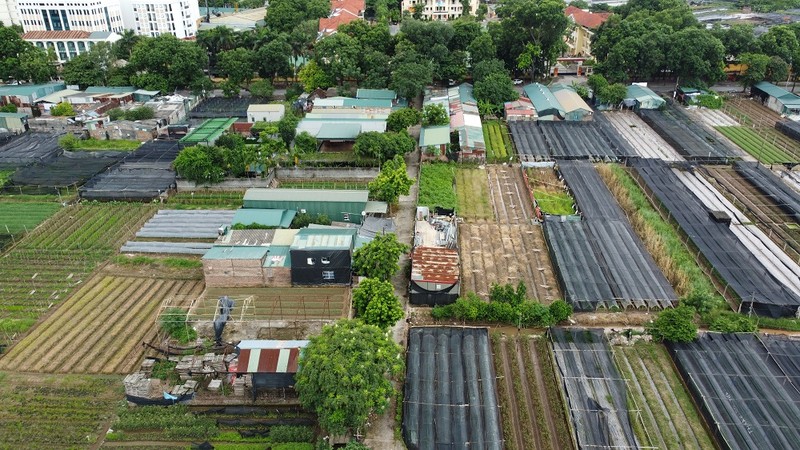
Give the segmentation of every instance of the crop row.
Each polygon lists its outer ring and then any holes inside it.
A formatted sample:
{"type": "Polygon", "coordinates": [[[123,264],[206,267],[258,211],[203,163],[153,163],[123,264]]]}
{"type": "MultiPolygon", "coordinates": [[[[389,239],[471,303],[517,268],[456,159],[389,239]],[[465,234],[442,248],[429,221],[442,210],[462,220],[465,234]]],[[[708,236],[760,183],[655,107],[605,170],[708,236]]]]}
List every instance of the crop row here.
{"type": "Polygon", "coordinates": [[[456,188],[459,214],[468,220],[473,219],[493,219],[494,216],[492,207],[490,203],[490,198],[487,173],[485,169],[459,168],[456,172],[456,188]]]}
{"type": "Polygon", "coordinates": [[[419,190],[419,195],[418,204],[432,208],[437,207],[452,209],[456,207],[457,201],[454,188],[455,180],[455,167],[451,164],[435,163],[433,164],[423,164],[420,169],[419,190]]]}
{"type": "Polygon", "coordinates": [[[56,212],[60,208],[60,204],[54,202],[48,203],[30,203],[0,202],[0,234],[5,233],[14,235],[32,231],[36,226],[56,212]]]}
{"type": "Polygon", "coordinates": [[[483,129],[484,139],[487,145],[487,158],[491,161],[506,161],[512,153],[508,132],[500,121],[490,121],[483,124],[483,129]]]}
{"type": "Polygon", "coordinates": [[[194,192],[183,192],[172,195],[168,198],[167,203],[171,205],[192,205],[215,206],[230,208],[237,208],[242,206],[244,193],[240,191],[196,191],[194,192]]]}
{"type": "Polygon", "coordinates": [[[763,163],[768,164],[786,162],[797,160],[775,145],[767,141],[754,131],[749,128],[736,126],[719,126],[715,128],[740,147],[763,163]]]}

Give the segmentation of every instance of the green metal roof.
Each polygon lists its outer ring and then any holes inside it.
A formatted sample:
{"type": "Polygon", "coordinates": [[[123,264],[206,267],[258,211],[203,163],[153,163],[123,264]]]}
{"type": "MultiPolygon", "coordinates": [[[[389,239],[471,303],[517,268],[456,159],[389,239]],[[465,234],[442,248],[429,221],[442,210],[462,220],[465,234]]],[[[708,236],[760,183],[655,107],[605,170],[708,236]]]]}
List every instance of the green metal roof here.
{"type": "Polygon", "coordinates": [[[458,86],[459,98],[462,103],[469,104],[477,104],[477,100],[475,98],[473,94],[473,86],[468,83],[463,83],[458,86]]]}
{"type": "Polygon", "coordinates": [[[557,83],[549,86],[551,93],[554,93],[563,90],[570,90],[574,92],[576,91],[572,87],[572,86],[561,83],[557,83]]]}
{"type": "Polygon", "coordinates": [[[773,97],[779,98],[788,94],[792,94],[790,92],[771,83],[764,81],[757,83],[753,86],[758,89],[773,97]]]}
{"type": "Polygon", "coordinates": [[[267,255],[262,266],[266,268],[287,267],[291,266],[290,246],[282,246],[270,245],[268,249],[267,255]]]}
{"type": "Polygon", "coordinates": [[[394,100],[397,96],[396,92],[392,90],[386,89],[358,89],[356,95],[357,99],[373,99],[394,100]]]}
{"type": "Polygon", "coordinates": [[[442,126],[433,126],[422,128],[420,134],[419,146],[421,147],[436,146],[450,143],[450,125],[444,125],[442,126]]]}
{"type": "Polygon", "coordinates": [[[362,203],[366,203],[368,199],[369,191],[365,190],[347,190],[305,189],[282,189],[260,188],[251,188],[246,191],[244,197],[244,202],[253,201],[317,201],[346,203],[351,202],[362,203]]]}
{"type": "Polygon", "coordinates": [[[0,86],[0,96],[29,96],[39,92],[42,89],[48,90],[52,88],[52,92],[65,89],[66,87],[65,83],[61,82],[53,82],[55,83],[33,84],[12,85],[0,86]]]}
{"type": "Polygon", "coordinates": [[[316,136],[317,139],[349,139],[354,140],[361,132],[361,124],[357,123],[322,123],[316,136]]]}
{"type": "Polygon", "coordinates": [[[320,250],[330,249],[335,250],[352,249],[357,230],[354,228],[307,228],[299,230],[291,246],[291,250],[309,249],[320,250]]]}
{"type": "Polygon", "coordinates": [[[541,117],[549,115],[563,115],[564,111],[557,99],[547,87],[539,83],[531,83],[523,88],[525,96],[530,99],[538,115],[541,117]]]}
{"type": "Polygon", "coordinates": [[[271,227],[289,228],[296,214],[295,210],[275,209],[263,209],[249,208],[247,209],[241,209],[237,210],[232,221],[232,225],[239,224],[248,225],[253,223],[271,227]]]}
{"type": "Polygon", "coordinates": [[[216,118],[207,120],[197,128],[182,138],[180,142],[192,143],[211,142],[215,140],[237,120],[236,118],[216,118]]]}
{"type": "MultiPolygon", "coordinates": [[[[648,98],[657,99],[661,101],[665,100],[649,88],[644,86],[634,85],[629,85],[626,89],[626,98],[632,98],[639,99],[648,98]]],[[[683,92],[687,92],[690,90],[688,88],[683,92]]]]}
{"type": "Polygon", "coordinates": [[[265,246],[214,246],[205,253],[202,259],[207,260],[234,259],[242,260],[263,259],[269,248],[265,246]]]}
{"type": "Polygon", "coordinates": [[[90,94],[112,94],[132,93],[138,90],[136,87],[130,86],[90,86],[86,88],[85,93],[90,94]]]}
{"type": "Polygon", "coordinates": [[[18,119],[24,118],[28,116],[28,114],[24,113],[20,113],[2,112],[1,114],[0,112],[0,117],[5,118],[20,118],[18,119]]]}

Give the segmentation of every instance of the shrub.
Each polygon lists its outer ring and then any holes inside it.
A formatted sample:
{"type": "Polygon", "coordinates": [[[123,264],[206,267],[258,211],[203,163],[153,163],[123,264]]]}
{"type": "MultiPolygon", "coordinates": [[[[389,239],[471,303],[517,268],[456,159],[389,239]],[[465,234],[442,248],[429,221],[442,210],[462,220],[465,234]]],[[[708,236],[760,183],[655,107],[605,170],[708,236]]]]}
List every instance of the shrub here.
{"type": "Polygon", "coordinates": [[[331,220],[327,215],[323,214],[297,213],[294,218],[291,224],[290,229],[298,229],[308,227],[310,224],[329,225],[333,222],[331,220]]]}
{"type": "Polygon", "coordinates": [[[155,115],[154,111],[151,107],[144,106],[128,109],[124,114],[125,119],[133,121],[137,120],[141,120],[152,119],[155,115]]]}
{"type": "Polygon", "coordinates": [[[51,108],[50,112],[52,116],[75,116],[76,114],[73,107],[70,103],[62,102],[51,108]]]}
{"type": "Polygon", "coordinates": [[[269,432],[269,437],[272,442],[279,443],[290,443],[313,442],[314,438],[314,432],[310,427],[300,426],[279,425],[271,428],[269,432]]]}
{"type": "Polygon", "coordinates": [[[700,94],[697,99],[697,104],[703,107],[711,109],[720,109],[723,104],[723,100],[721,96],[714,94],[700,94]]]}
{"type": "Polygon", "coordinates": [[[15,113],[16,113],[18,109],[17,109],[16,105],[12,104],[8,104],[1,107],[0,108],[0,112],[15,113]]]}
{"type": "Polygon", "coordinates": [[[557,323],[563,322],[571,316],[573,312],[573,307],[563,300],[557,300],[549,305],[549,311],[552,316],[554,321],[557,323]]]}
{"type": "Polygon", "coordinates": [[[423,127],[432,126],[441,126],[449,124],[449,117],[447,112],[442,105],[433,103],[425,106],[423,109],[421,121],[423,127]]]}
{"type": "Polygon", "coordinates": [[[317,151],[317,139],[306,131],[303,131],[295,136],[295,151],[299,153],[312,153],[317,151]]]}
{"type": "Polygon", "coordinates": [[[153,365],[151,377],[154,378],[164,380],[170,379],[174,375],[176,375],[175,369],[177,365],[177,363],[173,361],[165,360],[159,360],[153,365]]]}
{"type": "Polygon", "coordinates": [[[720,311],[711,321],[709,325],[709,330],[714,331],[727,333],[744,332],[756,332],[758,328],[754,319],[747,316],[730,311],[720,311]]]}
{"type": "Polygon", "coordinates": [[[184,344],[192,341],[197,338],[197,333],[187,322],[187,311],[180,308],[168,308],[162,315],[159,320],[162,329],[171,337],[184,344]]]}
{"type": "Polygon", "coordinates": [[[282,443],[271,446],[271,450],[314,450],[314,444],[310,443],[282,443]]]}
{"type": "Polygon", "coordinates": [[[697,326],[694,322],[695,309],[688,306],[679,306],[679,307],[662,311],[654,321],[648,326],[648,331],[656,341],[683,342],[690,342],[695,339],[697,332],[697,326]]]}
{"type": "Polygon", "coordinates": [[[60,138],[58,142],[60,147],[66,150],[73,150],[77,148],[79,144],[79,140],[74,134],[70,133],[60,138]]]}
{"type": "MultiPolygon", "coordinates": [[[[470,293],[465,297],[460,298],[453,304],[442,306],[435,306],[431,311],[431,316],[436,320],[455,319],[467,322],[490,322],[514,325],[521,327],[547,327],[556,324],[555,316],[548,307],[534,301],[525,298],[525,287],[520,283],[516,289],[511,285],[493,285],[490,292],[490,301],[486,302],[474,293],[470,293]]],[[[566,312],[562,307],[555,307],[556,311],[560,313],[562,317],[566,312]]],[[[571,315],[571,307],[567,306],[571,315]]]]}

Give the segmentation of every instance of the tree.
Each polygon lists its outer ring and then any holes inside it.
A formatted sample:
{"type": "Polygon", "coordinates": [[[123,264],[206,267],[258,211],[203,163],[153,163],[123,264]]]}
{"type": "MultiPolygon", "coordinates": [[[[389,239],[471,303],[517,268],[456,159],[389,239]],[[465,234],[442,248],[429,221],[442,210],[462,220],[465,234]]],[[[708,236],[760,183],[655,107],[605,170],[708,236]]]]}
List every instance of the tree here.
{"type": "Polygon", "coordinates": [[[393,72],[391,79],[390,88],[396,91],[401,98],[412,99],[422,94],[426,86],[432,83],[433,79],[433,69],[430,63],[426,62],[412,62],[400,64],[393,72]]]}
{"type": "Polygon", "coordinates": [[[207,182],[212,183],[221,182],[225,175],[223,170],[219,168],[220,164],[215,164],[215,160],[212,156],[213,148],[204,146],[193,146],[184,148],[178,155],[173,163],[178,174],[185,179],[199,183],[207,182]]]}
{"type": "Polygon", "coordinates": [[[449,125],[449,117],[447,112],[443,105],[435,103],[425,105],[422,114],[422,127],[435,126],[449,125]]]}
{"type": "Polygon", "coordinates": [[[235,49],[222,52],[219,56],[219,68],[224,75],[228,77],[228,81],[238,86],[243,84],[248,84],[253,77],[254,71],[254,55],[252,51],[244,48],[237,48],[235,49]]]}
{"type": "Polygon", "coordinates": [[[334,84],[332,80],[328,76],[316,62],[312,60],[306,63],[301,69],[298,74],[298,78],[304,87],[305,91],[311,92],[318,88],[326,89],[334,84]]]}
{"type": "Polygon", "coordinates": [[[472,69],[473,81],[477,82],[495,73],[507,74],[508,73],[503,62],[496,59],[488,59],[473,65],[472,69]]]}
{"type": "Polygon", "coordinates": [[[595,93],[597,98],[600,103],[613,106],[619,105],[627,95],[627,88],[624,84],[616,83],[614,84],[605,86],[595,93]]]}
{"type": "Polygon", "coordinates": [[[341,435],[351,431],[361,431],[370,415],[383,413],[395,393],[394,387],[387,377],[399,375],[403,369],[403,361],[400,355],[400,347],[378,327],[351,320],[343,320],[323,328],[321,334],[312,337],[299,358],[295,387],[303,407],[316,413],[321,427],[331,434],[341,435]]]}
{"type": "Polygon", "coordinates": [[[138,87],[168,92],[178,88],[192,87],[199,79],[208,78],[202,73],[208,62],[208,55],[194,42],[180,40],[170,34],[162,34],[154,38],[143,38],[133,48],[129,65],[137,74],[131,77],[131,81],[138,87]]]}
{"type": "Polygon", "coordinates": [[[316,138],[307,132],[303,131],[295,136],[294,141],[294,146],[295,152],[300,153],[312,153],[317,151],[318,147],[316,138]]]}
{"type": "Polygon", "coordinates": [[[50,112],[52,116],[75,116],[76,114],[73,107],[71,103],[65,102],[61,102],[51,108],[50,112]]]}
{"type": "Polygon", "coordinates": [[[482,33],[470,43],[467,49],[472,66],[481,62],[496,59],[497,50],[491,35],[487,33],[482,33]]]}
{"type": "Polygon", "coordinates": [[[363,50],[358,40],[347,34],[341,33],[337,33],[320,40],[315,47],[315,60],[318,66],[325,72],[329,79],[336,80],[340,85],[346,80],[350,79],[359,80],[363,75],[360,70],[359,63],[363,50]]]}
{"type": "Polygon", "coordinates": [[[368,185],[371,198],[391,204],[397,203],[400,195],[409,195],[410,187],[414,184],[415,180],[408,176],[405,162],[401,156],[397,155],[391,160],[384,163],[378,176],[368,185]]]}
{"type": "Polygon", "coordinates": [[[252,96],[269,99],[273,96],[274,89],[273,85],[267,80],[259,80],[250,84],[248,89],[252,96]]]}
{"type": "Polygon", "coordinates": [[[400,268],[398,262],[401,255],[409,251],[409,246],[398,241],[397,236],[393,233],[378,235],[369,243],[356,250],[353,256],[353,270],[358,275],[379,280],[388,281],[400,268]]]}
{"type": "Polygon", "coordinates": [[[289,33],[305,21],[318,19],[327,16],[330,11],[330,3],[326,0],[272,0],[267,11],[265,19],[265,23],[268,28],[275,31],[285,33],[289,33]]]}
{"type": "Polygon", "coordinates": [[[549,311],[553,318],[556,324],[564,321],[568,319],[572,314],[573,310],[572,306],[563,300],[556,300],[548,306],[549,311]]]}
{"type": "Polygon", "coordinates": [[[421,119],[421,113],[413,108],[408,107],[400,109],[394,110],[389,114],[387,120],[387,129],[390,131],[394,131],[407,130],[408,127],[413,126],[419,123],[421,119]]]}
{"type": "Polygon", "coordinates": [[[786,61],[777,56],[771,56],[766,69],[766,75],[765,79],[768,81],[777,82],[787,81],[789,77],[789,66],[786,61]]]}
{"type": "Polygon", "coordinates": [[[12,79],[21,81],[29,80],[35,83],[45,82],[55,75],[54,54],[37,47],[21,38],[20,33],[13,27],[4,27],[0,22],[0,76],[3,80],[12,79]]]}
{"type": "Polygon", "coordinates": [[[672,70],[684,83],[698,81],[710,85],[724,78],[724,65],[725,49],[721,42],[706,29],[687,28],[676,32],[671,37],[671,49],[667,56],[667,62],[672,70]]]}
{"type": "Polygon", "coordinates": [[[507,74],[498,73],[494,73],[475,83],[474,88],[474,96],[479,101],[485,101],[501,107],[505,102],[517,99],[519,95],[514,89],[513,82],[507,74]]]}
{"type": "Polygon", "coordinates": [[[363,158],[368,158],[381,159],[385,142],[382,133],[373,131],[359,134],[357,137],[353,146],[353,150],[356,155],[363,158]]]}
{"type": "Polygon", "coordinates": [[[388,329],[404,316],[404,312],[402,306],[398,297],[394,295],[394,288],[390,281],[385,281],[374,278],[366,278],[360,282],[358,286],[354,289],[352,294],[353,304],[356,314],[365,323],[369,325],[374,325],[384,330],[388,329]]]}
{"type": "Polygon", "coordinates": [[[133,47],[138,43],[142,36],[137,35],[133,29],[125,29],[120,35],[120,39],[115,42],[112,47],[112,51],[116,59],[121,59],[126,60],[130,59],[133,47]]]}
{"type": "Polygon", "coordinates": [[[735,24],[726,29],[724,29],[716,23],[711,31],[713,35],[717,37],[722,43],[729,58],[737,59],[743,54],[748,53],[757,52],[759,46],[754,34],[753,26],[748,24],[735,24]]]}
{"type": "Polygon", "coordinates": [[[105,86],[109,85],[109,81],[116,71],[115,63],[117,59],[112,49],[111,45],[105,42],[98,42],[92,47],[90,51],[82,53],[72,58],[64,64],[61,75],[68,84],[77,84],[83,89],[89,86],[105,86]]]}
{"type": "Polygon", "coordinates": [[[780,25],[769,28],[767,32],[761,35],[758,40],[761,52],[769,56],[777,56],[781,58],[785,61],[789,61],[798,60],[798,50],[800,50],[800,43],[796,34],[790,27],[783,25],[780,25]]]}
{"type": "Polygon", "coordinates": [[[276,76],[288,76],[293,75],[293,71],[290,57],[292,53],[292,47],[286,39],[284,35],[269,42],[258,49],[255,54],[256,68],[261,76],[273,81],[276,76]]]}
{"type": "Polygon", "coordinates": [[[741,63],[747,65],[747,68],[740,78],[740,80],[745,90],[755,84],[764,80],[766,76],[767,67],[771,59],[767,55],[756,53],[743,53],[740,58],[741,63]]]}
{"type": "Polygon", "coordinates": [[[659,341],[680,342],[690,342],[695,339],[697,332],[697,327],[694,321],[695,310],[687,306],[680,306],[675,308],[662,311],[654,321],[649,325],[648,330],[655,340],[659,341]]]}
{"type": "Polygon", "coordinates": [[[291,112],[291,110],[287,110],[283,118],[278,121],[278,132],[287,149],[295,137],[296,129],[300,119],[291,112]]]}

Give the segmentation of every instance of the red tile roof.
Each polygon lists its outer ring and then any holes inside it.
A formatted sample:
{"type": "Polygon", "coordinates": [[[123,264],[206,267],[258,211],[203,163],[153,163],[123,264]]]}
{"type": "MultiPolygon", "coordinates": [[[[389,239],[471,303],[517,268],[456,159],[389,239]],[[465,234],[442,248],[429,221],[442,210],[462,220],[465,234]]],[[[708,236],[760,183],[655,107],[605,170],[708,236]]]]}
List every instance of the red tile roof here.
{"type": "Polygon", "coordinates": [[[572,17],[576,24],[591,29],[596,29],[608,19],[611,15],[611,13],[602,13],[585,11],[574,6],[568,6],[565,10],[565,15],[568,17],[572,17]]]}
{"type": "Polygon", "coordinates": [[[458,282],[459,278],[459,260],[458,251],[442,247],[425,247],[419,246],[414,249],[411,256],[412,263],[411,276],[411,280],[417,282],[426,282],[446,284],[454,284],[458,282]]]}
{"type": "Polygon", "coordinates": [[[23,40],[58,40],[81,39],[88,39],[91,33],[87,31],[73,30],[65,30],[63,31],[33,31],[27,32],[22,35],[23,40]]]}
{"type": "Polygon", "coordinates": [[[331,0],[331,11],[328,18],[320,18],[319,25],[319,32],[327,35],[331,34],[337,30],[339,26],[363,18],[363,13],[366,7],[365,0],[331,0]]]}

